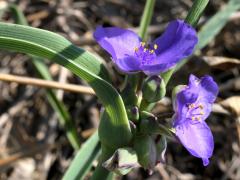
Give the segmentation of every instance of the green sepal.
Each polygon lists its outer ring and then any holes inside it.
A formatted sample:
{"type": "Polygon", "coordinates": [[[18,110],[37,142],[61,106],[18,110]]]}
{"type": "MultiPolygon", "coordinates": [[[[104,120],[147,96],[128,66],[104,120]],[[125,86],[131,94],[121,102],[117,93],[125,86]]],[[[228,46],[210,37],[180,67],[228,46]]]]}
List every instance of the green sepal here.
{"type": "Polygon", "coordinates": [[[131,171],[134,168],[139,166],[138,161],[137,155],[135,151],[131,148],[119,148],[121,149],[117,149],[113,155],[106,161],[102,164],[102,166],[110,171],[112,171],[117,174],[121,175],[125,175],[131,171]]]}
{"type": "Polygon", "coordinates": [[[127,112],[129,120],[134,121],[132,122],[137,122],[139,119],[139,110],[137,106],[133,106],[135,107],[132,107],[128,109],[127,108],[127,112]]]}
{"type": "Polygon", "coordinates": [[[147,102],[151,103],[156,102],[160,100],[165,96],[166,92],[166,86],[164,80],[159,76],[158,76],[154,75],[156,76],[151,76],[144,81],[142,92],[143,92],[143,97],[147,102]]]}
{"type": "Polygon", "coordinates": [[[150,135],[146,135],[140,134],[136,136],[135,135],[134,144],[134,149],[137,153],[138,161],[141,166],[145,169],[152,170],[155,166],[157,162],[157,150],[156,145],[153,139],[150,135]]]}
{"type": "Polygon", "coordinates": [[[140,124],[139,127],[139,131],[143,134],[158,135],[162,135],[166,136],[170,138],[172,138],[173,135],[172,134],[171,130],[158,122],[157,119],[157,117],[153,116],[149,116],[148,118],[144,119],[142,119],[140,124]]]}
{"type": "Polygon", "coordinates": [[[158,140],[156,144],[157,150],[157,161],[161,163],[165,163],[165,154],[167,147],[167,138],[165,136],[161,136],[159,140],[158,140]]]}
{"type": "Polygon", "coordinates": [[[140,113],[141,119],[145,119],[154,118],[156,119],[157,117],[153,114],[149,112],[145,111],[141,111],[140,113]]]}

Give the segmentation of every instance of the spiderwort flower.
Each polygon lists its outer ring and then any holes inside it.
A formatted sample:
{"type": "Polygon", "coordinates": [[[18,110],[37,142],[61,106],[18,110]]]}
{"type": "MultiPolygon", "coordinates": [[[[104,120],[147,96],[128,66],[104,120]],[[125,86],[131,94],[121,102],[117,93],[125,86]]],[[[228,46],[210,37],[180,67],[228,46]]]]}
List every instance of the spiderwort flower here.
{"type": "Polygon", "coordinates": [[[174,102],[174,106],[175,114],[173,118],[173,126],[175,129],[175,133],[178,138],[183,145],[192,155],[201,158],[205,167],[209,164],[209,159],[212,155],[214,144],[213,137],[210,129],[205,121],[209,115],[211,111],[211,107],[216,98],[218,91],[218,86],[210,76],[205,76],[199,79],[192,74],[189,79],[189,82],[188,86],[184,86],[182,90],[177,93],[174,102]]]}
{"type": "Polygon", "coordinates": [[[131,31],[115,27],[107,27],[109,28],[98,27],[94,33],[94,37],[99,44],[103,48],[112,56],[112,60],[120,70],[126,73],[132,73],[136,72],[141,71],[148,75],[156,75],[167,70],[171,68],[182,59],[185,58],[191,54],[198,40],[196,32],[194,28],[193,28],[182,20],[176,20],[171,22],[170,22],[163,35],[156,39],[156,40],[149,44],[142,42],[141,38],[135,33],[131,31]]]}

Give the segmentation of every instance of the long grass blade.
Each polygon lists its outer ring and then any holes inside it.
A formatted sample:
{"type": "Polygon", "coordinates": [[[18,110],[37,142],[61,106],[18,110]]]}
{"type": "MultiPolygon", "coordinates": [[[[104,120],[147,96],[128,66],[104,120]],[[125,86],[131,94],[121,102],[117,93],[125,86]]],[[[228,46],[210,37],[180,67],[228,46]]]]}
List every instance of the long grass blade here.
{"type": "Polygon", "coordinates": [[[79,180],[83,179],[92,166],[93,161],[99,157],[100,153],[99,148],[100,150],[100,143],[99,141],[97,132],[95,132],[83,145],[74,158],[70,166],[64,175],[63,180],[79,180]]]}
{"type": "Polygon", "coordinates": [[[223,10],[221,10],[212,17],[202,28],[198,34],[199,40],[199,44],[198,42],[197,48],[200,49],[204,48],[209,42],[211,42],[227,23],[230,16],[236,11],[240,9],[240,0],[230,0],[223,10]]]}

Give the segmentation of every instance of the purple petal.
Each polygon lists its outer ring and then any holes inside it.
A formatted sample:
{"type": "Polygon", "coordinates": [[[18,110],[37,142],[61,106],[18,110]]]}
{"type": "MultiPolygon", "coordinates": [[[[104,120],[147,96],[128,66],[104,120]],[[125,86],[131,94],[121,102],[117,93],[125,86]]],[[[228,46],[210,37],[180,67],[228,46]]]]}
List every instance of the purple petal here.
{"type": "Polygon", "coordinates": [[[118,69],[121,71],[129,73],[130,72],[136,72],[141,70],[140,68],[140,64],[141,64],[140,60],[132,56],[126,56],[125,58],[121,59],[119,59],[115,60],[115,63],[118,69]]]}
{"type": "Polygon", "coordinates": [[[142,65],[141,68],[147,76],[148,75],[157,75],[161,72],[163,72],[169,69],[175,65],[175,63],[169,63],[167,64],[160,64],[146,65],[142,65]]]}
{"type": "MultiPolygon", "coordinates": [[[[163,35],[155,40],[151,46],[154,46],[154,44],[157,44],[158,46],[157,50],[155,50],[157,57],[154,63],[155,64],[162,64],[175,63],[175,64],[182,59],[185,58],[191,54],[192,54],[194,48],[198,41],[197,34],[194,28],[193,28],[188,24],[181,20],[175,20],[170,23],[167,28],[163,35]]],[[[168,69],[164,69],[164,71],[166,70],[168,69]]]]}
{"type": "Polygon", "coordinates": [[[103,48],[112,56],[114,61],[118,59],[123,59],[126,57],[135,55],[134,54],[134,48],[139,46],[141,40],[137,34],[129,30],[127,30],[115,27],[111,27],[105,28],[101,27],[97,27],[96,31],[94,33],[94,37],[96,40],[101,46],[103,48]]]}
{"type": "MultiPolygon", "coordinates": [[[[200,104],[204,107],[203,108],[202,110],[199,108],[195,110],[195,114],[196,113],[200,114],[201,110],[203,113],[200,117],[201,117],[200,121],[205,121],[208,117],[210,114],[212,110],[212,104],[208,102],[204,101],[200,101],[202,100],[200,98],[199,103],[200,104]]],[[[198,102],[196,103],[197,105],[198,103],[198,102]]]]}
{"type": "Polygon", "coordinates": [[[218,87],[216,83],[211,76],[204,76],[200,79],[193,75],[190,75],[189,82],[189,86],[196,89],[199,93],[199,97],[202,99],[206,99],[204,100],[210,103],[213,103],[216,99],[216,97],[218,93],[218,87]]]}
{"type": "Polygon", "coordinates": [[[207,99],[209,103],[213,103],[216,99],[216,97],[218,93],[218,87],[216,83],[213,79],[212,77],[208,76],[203,76],[205,77],[201,78],[201,83],[200,83],[202,90],[203,88],[201,95],[202,96],[203,96],[207,99]]]}
{"type": "Polygon", "coordinates": [[[192,124],[189,122],[176,126],[176,135],[185,148],[194,156],[200,158],[202,158],[204,166],[208,165],[209,161],[208,160],[212,155],[214,147],[214,143],[212,134],[210,129],[206,123],[205,122],[192,124]]]}
{"type": "Polygon", "coordinates": [[[196,89],[193,89],[187,86],[184,90],[180,91],[177,95],[177,104],[184,104],[184,105],[193,103],[194,101],[195,103],[198,97],[198,93],[200,93],[194,90],[196,89]]]}
{"type": "Polygon", "coordinates": [[[196,102],[198,98],[198,92],[195,91],[188,86],[186,86],[186,88],[179,92],[176,96],[175,103],[174,102],[175,108],[175,114],[173,124],[174,122],[174,126],[184,123],[184,122],[188,120],[186,119],[188,111],[187,104],[190,104],[196,102]]]}
{"type": "Polygon", "coordinates": [[[202,158],[203,164],[205,166],[207,166],[209,163],[209,159],[207,158],[202,158]]]}

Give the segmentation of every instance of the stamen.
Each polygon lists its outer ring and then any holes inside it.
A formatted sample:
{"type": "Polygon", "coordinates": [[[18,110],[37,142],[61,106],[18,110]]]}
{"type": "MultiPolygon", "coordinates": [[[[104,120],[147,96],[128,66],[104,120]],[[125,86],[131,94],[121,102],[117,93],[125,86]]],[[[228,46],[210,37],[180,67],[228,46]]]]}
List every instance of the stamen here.
{"type": "Polygon", "coordinates": [[[169,129],[171,132],[176,133],[176,129],[174,128],[169,129]]]}
{"type": "Polygon", "coordinates": [[[203,109],[203,105],[201,104],[199,104],[199,108],[202,109],[203,109]]]}
{"type": "Polygon", "coordinates": [[[200,117],[196,117],[197,120],[200,121],[200,117]]]}
{"type": "Polygon", "coordinates": [[[194,122],[195,118],[193,115],[191,118],[194,122]]]}
{"type": "Polygon", "coordinates": [[[144,48],[144,52],[148,51],[147,50],[147,48],[144,48]]]}
{"type": "Polygon", "coordinates": [[[155,50],[159,47],[158,46],[157,44],[154,44],[154,48],[155,50]]]}
{"type": "Polygon", "coordinates": [[[137,47],[135,47],[134,50],[136,52],[140,49],[137,47]]]}
{"type": "Polygon", "coordinates": [[[202,111],[200,111],[200,115],[204,115],[204,112],[202,111]]]}
{"type": "Polygon", "coordinates": [[[195,104],[192,104],[188,105],[188,108],[191,109],[195,107],[195,104]]]}
{"type": "Polygon", "coordinates": [[[153,54],[154,52],[154,50],[150,50],[150,53],[153,54]]]}
{"type": "Polygon", "coordinates": [[[144,47],[146,43],[144,42],[142,42],[140,43],[142,47],[144,47]]]}

